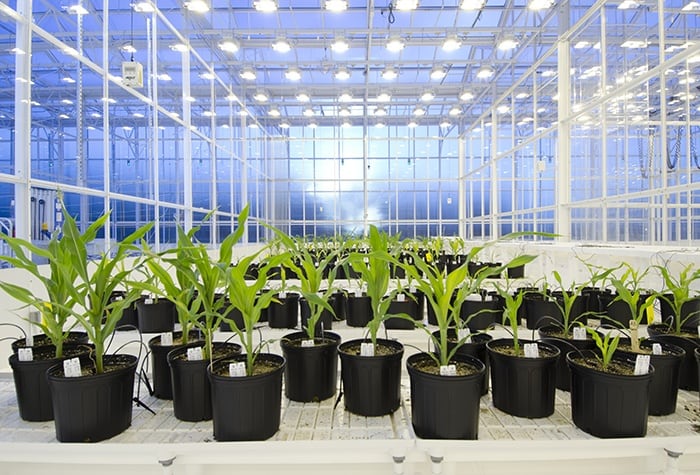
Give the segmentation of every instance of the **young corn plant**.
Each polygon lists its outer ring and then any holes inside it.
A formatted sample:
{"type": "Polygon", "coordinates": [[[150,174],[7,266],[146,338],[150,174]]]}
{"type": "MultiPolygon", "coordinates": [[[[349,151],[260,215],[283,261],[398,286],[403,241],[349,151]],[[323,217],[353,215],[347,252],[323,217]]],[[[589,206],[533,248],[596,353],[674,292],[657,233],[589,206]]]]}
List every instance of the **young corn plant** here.
{"type": "Polygon", "coordinates": [[[595,329],[590,328],[586,328],[587,332],[590,334],[596,345],[601,355],[596,355],[597,360],[600,362],[603,371],[607,371],[609,365],[612,360],[619,343],[620,337],[620,333],[611,338],[611,333],[609,332],[602,337],[600,335],[595,329]]]}

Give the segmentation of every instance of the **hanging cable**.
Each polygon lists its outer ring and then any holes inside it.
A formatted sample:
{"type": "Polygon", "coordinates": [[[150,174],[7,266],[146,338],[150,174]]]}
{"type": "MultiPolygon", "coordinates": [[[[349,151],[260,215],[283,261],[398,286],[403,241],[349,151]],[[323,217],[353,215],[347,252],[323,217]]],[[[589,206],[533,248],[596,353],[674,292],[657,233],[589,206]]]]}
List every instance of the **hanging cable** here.
{"type": "Polygon", "coordinates": [[[667,146],[667,156],[666,158],[668,170],[674,170],[678,164],[680,158],[681,148],[681,143],[682,135],[684,127],[679,125],[676,129],[676,134],[675,143],[673,144],[673,148],[670,152],[667,146]]]}
{"type": "Polygon", "coordinates": [[[130,59],[132,62],[135,61],[134,54],[135,47],[134,42],[134,8],[132,7],[130,11],[130,27],[131,41],[130,39],[131,45],[131,55],[130,59]]]}

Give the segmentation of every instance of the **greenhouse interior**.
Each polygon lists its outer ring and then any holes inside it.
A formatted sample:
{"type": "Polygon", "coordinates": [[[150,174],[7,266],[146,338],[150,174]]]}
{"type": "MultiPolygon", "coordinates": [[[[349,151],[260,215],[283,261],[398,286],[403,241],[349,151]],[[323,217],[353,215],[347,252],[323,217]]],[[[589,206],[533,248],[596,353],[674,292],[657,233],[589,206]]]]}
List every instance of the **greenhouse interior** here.
{"type": "MultiPolygon", "coordinates": [[[[18,413],[9,340],[46,329],[45,314],[67,312],[76,329],[87,325],[70,306],[87,287],[88,274],[62,302],[27,300],[55,283],[51,250],[74,231],[91,238],[66,253],[97,261],[129,255],[114,271],[151,269],[137,254],[164,257],[173,276],[183,239],[228,267],[254,256],[260,269],[286,254],[283,243],[314,251],[344,248],[326,285],[360,297],[369,285],[348,270],[368,269],[376,237],[401,247],[408,260],[452,253],[494,265],[499,275],[469,271],[466,282],[484,295],[522,287],[568,291],[597,283],[620,293],[617,284],[627,282],[655,292],[631,311],[643,337],[652,336],[651,325],[666,319],[670,284],[687,280],[691,298],[700,293],[700,2],[682,0],[2,0],[0,14],[0,283],[0,320],[0,472],[19,475],[49,469],[54,473],[198,474],[243,472],[414,474],[501,473],[700,474],[700,409],[697,386],[699,350],[685,352],[695,371],[695,387],[679,389],[673,415],[650,415],[642,436],[599,437],[579,428],[569,392],[556,389],[556,412],[543,418],[514,417],[482,396],[478,437],[417,436],[412,383],[403,368],[400,407],[377,417],[348,411],[345,379],[326,400],[298,403],[282,395],[280,428],[264,440],[224,442],[210,420],[183,422],[174,415],[171,401],[152,396],[146,329],[112,331],[108,348],[138,355],[140,360],[128,430],[101,443],[62,444],[52,419],[28,423],[18,413]],[[528,256],[524,274],[511,279],[511,268],[528,256]],[[359,247],[366,260],[352,260],[359,247]]],[[[431,301],[428,297],[411,329],[380,330],[406,346],[406,356],[431,349],[431,301]]],[[[367,328],[344,321],[349,304],[334,313],[332,330],[345,340],[367,338],[367,328]]],[[[430,270],[392,277],[387,293],[413,292],[430,270]]],[[[281,356],[286,332],[260,323],[259,343],[281,356]]],[[[301,292],[313,310],[316,299],[300,290],[304,280],[283,273],[264,287],[301,292]]],[[[498,317],[493,338],[510,338],[519,323],[523,338],[537,340],[536,325],[519,321],[509,330],[498,317]]],[[[216,336],[244,344],[243,334],[229,328],[216,336]]],[[[393,270],[401,264],[389,255],[380,262],[393,270]]],[[[700,349],[697,324],[691,343],[700,349]]],[[[326,250],[310,261],[318,267],[326,250]]]]}

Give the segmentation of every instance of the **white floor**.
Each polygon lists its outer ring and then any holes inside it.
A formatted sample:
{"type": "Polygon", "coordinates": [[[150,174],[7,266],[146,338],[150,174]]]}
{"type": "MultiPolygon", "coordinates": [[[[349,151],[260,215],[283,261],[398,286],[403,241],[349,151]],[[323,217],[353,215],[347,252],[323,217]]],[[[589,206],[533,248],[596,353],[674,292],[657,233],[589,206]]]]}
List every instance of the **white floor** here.
{"type": "MultiPolygon", "coordinates": [[[[588,474],[619,473],[700,473],[700,406],[697,392],[680,391],[676,414],[663,417],[649,417],[647,438],[626,440],[598,440],[577,429],[571,421],[569,393],[557,391],[556,411],[551,417],[531,420],[510,416],[494,408],[489,395],[482,397],[478,441],[423,441],[414,436],[410,422],[410,403],[407,376],[402,383],[403,399],[401,407],[393,415],[374,418],[359,417],[344,410],[342,399],[336,406],[336,399],[306,404],[283,400],[281,429],[271,440],[260,443],[218,443],[213,441],[211,422],[189,423],[174,419],[171,402],[150,397],[142,386],[140,397],[156,414],[134,406],[132,427],[122,434],[100,444],[60,444],[55,441],[53,422],[29,423],[19,419],[11,374],[3,372],[0,376],[0,474],[22,474],[50,470],[53,474],[68,473],[190,474],[231,472],[234,466],[237,473],[356,473],[412,474],[448,473],[584,473],[588,474]],[[677,458],[669,457],[664,448],[683,454],[677,458]]],[[[425,347],[425,336],[419,332],[395,331],[391,336],[425,347]]],[[[358,337],[361,331],[340,325],[333,329],[348,339],[358,337]]],[[[118,337],[126,341],[134,335],[123,334],[118,337]]]]}

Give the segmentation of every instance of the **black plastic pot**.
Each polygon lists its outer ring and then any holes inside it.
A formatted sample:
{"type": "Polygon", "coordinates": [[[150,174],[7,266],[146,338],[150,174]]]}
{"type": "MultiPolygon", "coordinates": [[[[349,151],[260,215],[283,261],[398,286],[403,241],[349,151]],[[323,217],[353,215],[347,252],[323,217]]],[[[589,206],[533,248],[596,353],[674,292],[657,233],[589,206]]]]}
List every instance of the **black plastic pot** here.
{"type": "Polygon", "coordinates": [[[176,317],[175,305],[170,301],[162,298],[157,300],[149,298],[141,298],[135,302],[138,320],[138,327],[142,333],[160,333],[173,331],[176,317]]]}
{"type": "MultiPolygon", "coordinates": [[[[571,410],[574,424],[582,430],[597,437],[605,438],[642,437],[646,435],[647,428],[649,387],[654,369],[652,365],[648,375],[630,376],[603,372],[584,366],[580,363],[581,355],[572,352],[567,355],[567,363],[570,367],[572,376],[571,391],[571,410]]],[[[634,362],[625,363],[633,370],[634,362]]],[[[590,358],[596,358],[591,354],[590,358]]]]}
{"type": "Polygon", "coordinates": [[[316,337],[314,346],[306,347],[300,345],[300,341],[307,339],[306,332],[294,332],[283,337],[280,342],[283,354],[287,362],[284,374],[285,394],[288,399],[301,402],[321,401],[333,396],[336,392],[338,380],[338,346],[341,339],[340,335],[330,332],[325,332],[316,337]]]}
{"type": "Polygon", "coordinates": [[[53,420],[53,409],[50,391],[46,374],[48,369],[60,363],[65,359],[88,354],[92,349],[88,346],[70,345],[64,345],[62,358],[55,358],[55,346],[44,346],[33,350],[34,359],[30,361],[20,361],[16,353],[9,356],[9,363],[13,373],[17,403],[20,416],[23,420],[36,422],[53,420]]]}
{"type": "MultiPolygon", "coordinates": [[[[134,379],[138,358],[132,355],[105,355],[105,366],[117,364],[121,367],[103,373],[76,377],[65,377],[62,364],[55,365],[46,372],[51,393],[56,433],[57,439],[61,442],[97,442],[108,439],[123,432],[131,425],[132,415],[134,379]]],[[[89,358],[81,358],[81,366],[85,368],[91,365],[89,358]]]]}
{"type": "MultiPolygon", "coordinates": [[[[116,326],[116,330],[124,330],[126,331],[136,329],[138,328],[138,321],[135,303],[134,301],[131,305],[123,309],[122,316],[116,326]]],[[[110,301],[113,301],[123,299],[125,295],[125,291],[113,291],[110,297],[110,301]]]]}
{"type": "Polygon", "coordinates": [[[365,327],[372,318],[373,315],[370,298],[364,292],[362,296],[356,296],[353,292],[347,296],[347,305],[346,322],[349,327],[365,327]]]}
{"type": "MultiPolygon", "coordinates": [[[[491,388],[493,404],[497,408],[509,414],[520,417],[537,418],[550,416],[554,411],[554,405],[556,385],[556,363],[560,353],[559,348],[546,343],[538,342],[538,347],[552,354],[535,358],[508,355],[500,352],[495,348],[512,346],[512,339],[499,339],[490,341],[486,345],[491,366],[491,388]]],[[[520,340],[520,344],[532,343],[528,341],[520,340]]]]}
{"type": "Polygon", "coordinates": [[[500,298],[492,295],[479,300],[468,299],[463,302],[460,314],[462,321],[467,321],[467,325],[471,332],[476,332],[492,328],[495,323],[501,323],[503,315],[503,303],[500,298]]]}
{"type": "MultiPolygon", "coordinates": [[[[629,321],[633,319],[634,317],[627,303],[621,300],[615,300],[617,293],[600,293],[599,298],[601,309],[608,322],[616,324],[622,328],[629,328],[629,321]]],[[[638,306],[641,306],[644,301],[651,295],[648,294],[640,294],[638,306]]],[[[605,323],[606,319],[603,319],[603,323],[605,323]]]]}
{"type": "MultiPolygon", "coordinates": [[[[658,416],[671,414],[675,412],[677,404],[677,399],[679,383],[680,367],[685,357],[685,350],[677,346],[660,341],[664,354],[658,355],[651,355],[651,364],[655,370],[650,383],[649,394],[649,414],[658,416]]],[[[655,340],[643,340],[640,345],[644,348],[651,348],[655,340]]]]}
{"type": "Polygon", "coordinates": [[[700,347],[694,349],[694,354],[696,362],[696,364],[698,368],[698,375],[700,379],[700,347]]]}
{"type": "MultiPolygon", "coordinates": [[[[211,390],[207,374],[207,366],[211,363],[208,359],[193,361],[186,360],[187,349],[196,346],[204,346],[203,341],[198,343],[177,348],[168,353],[167,358],[171,370],[173,409],[175,417],[180,420],[194,422],[212,419],[211,390]]],[[[242,351],[239,344],[215,342],[214,344],[216,353],[226,357],[238,354],[242,351]]]]}
{"type": "Polygon", "coordinates": [[[541,297],[535,298],[531,295],[526,295],[523,300],[525,311],[526,328],[531,329],[536,329],[542,326],[554,323],[563,323],[563,318],[562,313],[558,303],[553,300],[545,299],[541,297]]]}
{"type": "MultiPolygon", "coordinates": [[[[681,320],[683,328],[696,329],[700,324],[700,297],[695,297],[684,302],[681,307],[681,320]]],[[[663,322],[673,321],[675,317],[671,305],[666,299],[673,301],[673,294],[664,294],[665,298],[657,297],[660,303],[660,308],[661,318],[663,322]]]]}
{"type": "MultiPolygon", "coordinates": [[[[78,331],[70,331],[67,337],[64,341],[64,345],[75,345],[88,344],[89,338],[86,332],[78,331]]],[[[38,334],[33,336],[33,345],[31,346],[35,351],[42,348],[55,348],[49,337],[44,334],[38,334]]],[[[24,337],[16,340],[11,343],[11,348],[13,353],[17,353],[18,348],[27,348],[26,340],[24,337]]]]}
{"type": "Polygon", "coordinates": [[[214,436],[217,441],[243,441],[266,440],[276,433],[280,426],[281,407],[282,377],[285,365],[285,359],[278,355],[261,353],[257,356],[258,361],[266,361],[278,366],[273,372],[253,376],[235,377],[216,374],[220,369],[227,373],[229,364],[246,360],[246,355],[239,355],[215,361],[207,372],[211,384],[211,399],[213,414],[213,426],[214,436]]]}
{"type": "Polygon", "coordinates": [[[345,408],[352,413],[364,416],[378,416],[392,413],[399,407],[401,399],[400,389],[401,383],[401,364],[404,351],[403,345],[398,341],[382,339],[377,339],[378,343],[394,351],[392,354],[375,356],[361,356],[350,351],[361,343],[369,343],[371,340],[351,340],[340,345],[338,350],[341,362],[341,375],[343,387],[345,408]]]}
{"type": "MultiPolygon", "coordinates": [[[[457,351],[457,354],[470,356],[479,359],[485,366],[485,377],[483,378],[482,385],[481,395],[485,395],[488,393],[490,373],[490,367],[486,347],[486,343],[492,340],[492,336],[486,333],[477,333],[470,336],[469,341],[461,345],[457,351]]],[[[456,338],[456,330],[451,327],[448,331],[448,336],[456,338]]],[[[453,341],[448,341],[448,350],[451,351],[455,345],[453,341]]],[[[436,331],[432,333],[435,338],[439,338],[439,331],[436,331]]]]}
{"type": "Polygon", "coordinates": [[[464,376],[443,376],[426,373],[415,368],[416,363],[431,359],[427,353],[417,353],[407,359],[406,365],[410,379],[412,425],[417,436],[427,439],[463,439],[474,440],[478,438],[480,403],[481,391],[486,370],[485,365],[479,359],[466,355],[456,354],[450,362],[463,362],[474,368],[475,374],[464,376]]]}
{"type": "MultiPolygon", "coordinates": [[[[316,323],[315,330],[318,333],[325,331],[331,330],[332,328],[334,317],[330,311],[325,308],[321,311],[320,317],[316,323]]],[[[304,329],[308,326],[308,320],[310,317],[310,308],[308,302],[304,297],[299,298],[300,306],[301,324],[304,329]]],[[[334,296],[332,295],[328,297],[328,303],[334,308],[334,296]]]]}
{"type": "Polygon", "coordinates": [[[648,334],[655,340],[661,342],[665,342],[682,348],[685,352],[685,356],[682,361],[679,370],[679,381],[678,385],[680,389],[698,391],[698,365],[694,355],[694,350],[700,346],[700,339],[695,332],[694,337],[688,336],[681,336],[670,333],[668,327],[663,324],[652,324],[647,327],[648,334]]]}
{"type": "Polygon", "coordinates": [[[404,300],[400,300],[394,299],[388,307],[387,314],[392,315],[406,314],[410,319],[395,317],[388,318],[384,321],[384,325],[387,329],[410,330],[415,329],[415,321],[419,321],[423,320],[424,296],[421,292],[415,292],[412,296],[404,294],[404,300]]]}
{"type": "Polygon", "coordinates": [[[296,328],[298,324],[299,314],[299,294],[295,293],[287,293],[284,297],[280,297],[279,294],[275,298],[280,302],[272,302],[268,308],[268,325],[272,328],[296,328]]]}
{"type": "MultiPolygon", "coordinates": [[[[161,335],[149,339],[148,345],[151,355],[152,388],[154,397],[170,401],[173,397],[172,387],[171,370],[167,360],[168,353],[174,349],[185,346],[181,344],[165,345],[161,345],[161,335]]],[[[195,345],[199,344],[199,332],[191,331],[188,345],[195,345]]],[[[182,332],[173,332],[173,341],[181,340],[182,332]]]]}
{"type": "Polygon", "coordinates": [[[595,341],[586,333],[586,340],[576,340],[572,338],[563,338],[555,335],[561,331],[560,327],[553,325],[548,325],[539,329],[538,333],[541,340],[553,345],[557,347],[560,351],[560,355],[557,360],[556,369],[556,388],[565,391],[570,391],[570,371],[566,359],[567,352],[578,350],[591,350],[595,348],[595,341]]]}

